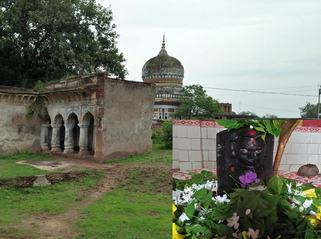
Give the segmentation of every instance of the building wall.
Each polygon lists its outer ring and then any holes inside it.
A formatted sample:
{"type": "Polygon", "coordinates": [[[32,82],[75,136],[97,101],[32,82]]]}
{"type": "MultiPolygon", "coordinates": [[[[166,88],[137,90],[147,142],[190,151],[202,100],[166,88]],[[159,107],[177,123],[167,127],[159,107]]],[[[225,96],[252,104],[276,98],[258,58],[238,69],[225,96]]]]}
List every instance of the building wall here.
{"type": "Polygon", "coordinates": [[[104,104],[104,111],[101,128],[102,150],[103,157],[109,159],[129,156],[133,154],[144,154],[150,152],[152,148],[151,132],[152,118],[154,109],[155,89],[156,91],[155,85],[144,83],[109,79],[105,81],[104,104]]]}
{"type": "Polygon", "coordinates": [[[87,149],[94,152],[94,157],[98,160],[117,158],[147,153],[152,151],[151,129],[156,86],[152,84],[114,79],[108,79],[107,72],[97,76],[63,81],[46,85],[44,90],[39,93],[28,90],[14,89],[0,86],[0,154],[8,154],[22,152],[26,149],[58,153],[77,153],[80,157],[88,155],[87,149]],[[37,117],[37,113],[30,119],[26,117],[29,110],[28,106],[37,100],[37,106],[42,105],[46,107],[50,119],[45,120],[37,117]]]}
{"type": "Polygon", "coordinates": [[[7,94],[5,95],[0,93],[0,154],[4,154],[21,153],[28,149],[34,152],[40,152],[40,129],[41,121],[36,112],[31,118],[25,117],[29,111],[28,107],[32,102],[35,98],[27,96],[23,97],[23,94],[19,97],[15,94],[7,94]]]}
{"type": "MultiPolygon", "coordinates": [[[[213,120],[173,120],[173,169],[186,170],[205,168],[216,168],[216,134],[225,129],[213,120]]],[[[302,120],[292,134],[285,148],[279,168],[281,170],[286,170],[297,171],[299,167],[305,164],[316,164],[321,170],[321,121],[311,120],[310,121],[302,120]]],[[[278,144],[278,138],[275,138],[274,149],[274,158],[275,156],[278,144]]]]}

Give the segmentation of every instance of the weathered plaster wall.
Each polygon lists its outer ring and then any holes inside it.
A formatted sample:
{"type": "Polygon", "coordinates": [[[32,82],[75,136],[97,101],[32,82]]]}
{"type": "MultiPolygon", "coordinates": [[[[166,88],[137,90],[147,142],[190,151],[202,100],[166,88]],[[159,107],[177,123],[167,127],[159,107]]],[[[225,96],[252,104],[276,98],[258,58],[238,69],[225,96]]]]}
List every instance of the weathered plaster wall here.
{"type": "Polygon", "coordinates": [[[31,118],[27,118],[26,115],[28,112],[28,106],[30,103],[24,101],[16,102],[9,100],[0,99],[0,154],[8,154],[24,152],[27,148],[28,149],[34,152],[40,152],[40,129],[41,121],[39,117],[35,113],[31,118]]]}
{"type": "Polygon", "coordinates": [[[129,156],[132,154],[144,154],[150,152],[152,148],[152,144],[151,137],[152,133],[151,128],[154,105],[155,93],[155,85],[143,83],[109,79],[105,81],[104,102],[104,114],[101,122],[102,151],[104,158],[110,159],[129,156]]]}

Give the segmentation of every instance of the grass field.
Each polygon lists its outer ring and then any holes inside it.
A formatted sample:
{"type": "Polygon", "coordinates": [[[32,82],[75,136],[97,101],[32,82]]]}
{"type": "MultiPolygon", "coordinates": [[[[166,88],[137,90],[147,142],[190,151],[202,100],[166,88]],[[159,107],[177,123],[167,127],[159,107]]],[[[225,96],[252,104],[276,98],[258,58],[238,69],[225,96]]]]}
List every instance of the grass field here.
{"type": "MultiPolygon", "coordinates": [[[[50,234],[52,238],[125,238],[156,238],[163,239],[171,237],[171,175],[172,151],[163,149],[156,145],[152,153],[142,156],[134,156],[117,160],[109,161],[104,165],[113,167],[109,172],[102,170],[97,173],[81,178],[81,183],[73,182],[64,182],[45,187],[29,188],[10,188],[3,185],[0,189],[0,238],[48,238],[50,234]],[[105,189],[101,186],[102,182],[107,185],[112,178],[111,173],[114,169],[118,171],[113,175],[121,174],[125,177],[112,187],[105,189]],[[59,227],[51,231],[44,227],[46,220],[60,221],[64,227],[59,235],[59,227]],[[93,196],[99,191],[104,192],[97,198],[93,196]],[[41,218],[41,214],[47,217],[41,218]]],[[[46,157],[45,155],[35,155],[27,151],[25,154],[0,156],[0,178],[6,178],[50,173],[27,165],[16,164],[18,160],[40,159],[46,157]]]]}

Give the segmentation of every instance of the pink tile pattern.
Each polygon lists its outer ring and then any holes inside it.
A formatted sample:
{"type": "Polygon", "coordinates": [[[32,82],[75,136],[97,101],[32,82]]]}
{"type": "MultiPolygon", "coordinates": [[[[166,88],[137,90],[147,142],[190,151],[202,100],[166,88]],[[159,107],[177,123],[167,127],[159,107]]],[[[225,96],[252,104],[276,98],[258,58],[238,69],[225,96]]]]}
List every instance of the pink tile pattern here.
{"type": "MultiPolygon", "coordinates": [[[[173,125],[193,126],[209,127],[213,127],[224,128],[224,127],[220,125],[214,120],[173,120],[173,125]]],[[[321,132],[321,127],[317,124],[313,125],[312,123],[308,123],[312,120],[303,120],[302,126],[297,126],[294,131],[307,132],[321,132]]]]}
{"type": "Polygon", "coordinates": [[[190,126],[199,126],[200,124],[200,120],[173,120],[173,125],[177,125],[190,126]]]}
{"type": "Polygon", "coordinates": [[[297,126],[294,131],[307,132],[318,132],[320,131],[321,133],[321,129],[320,127],[316,127],[302,126],[297,126]]]}
{"type": "MultiPolygon", "coordinates": [[[[278,173],[281,177],[286,178],[300,182],[305,183],[312,183],[312,185],[317,187],[321,187],[321,176],[309,177],[302,177],[297,174],[297,172],[294,172],[282,170],[278,170],[278,173]]],[[[186,180],[191,178],[193,176],[188,174],[190,172],[200,173],[201,171],[206,170],[204,171],[209,171],[213,173],[213,177],[216,177],[217,173],[217,172],[216,168],[203,168],[201,169],[187,170],[185,171],[173,172],[172,177],[176,179],[182,180],[186,180]]]]}
{"type": "Polygon", "coordinates": [[[215,127],[224,128],[224,127],[220,125],[214,120],[201,120],[201,127],[215,127]]]}

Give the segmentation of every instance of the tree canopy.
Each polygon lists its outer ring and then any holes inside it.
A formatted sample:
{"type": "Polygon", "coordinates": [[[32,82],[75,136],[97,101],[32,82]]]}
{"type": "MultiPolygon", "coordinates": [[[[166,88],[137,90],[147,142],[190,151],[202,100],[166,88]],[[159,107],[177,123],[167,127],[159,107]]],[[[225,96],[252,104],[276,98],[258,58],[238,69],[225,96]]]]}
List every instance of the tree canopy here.
{"type": "MultiPolygon", "coordinates": [[[[317,117],[318,108],[318,104],[314,104],[316,105],[309,103],[311,102],[306,102],[306,105],[302,106],[304,107],[299,107],[300,111],[300,114],[302,118],[307,118],[314,119],[312,118],[316,119],[317,117]]],[[[320,109],[321,111],[321,108],[320,109]]]]}
{"type": "Polygon", "coordinates": [[[39,80],[43,82],[53,80],[72,75],[82,75],[102,70],[106,70],[110,73],[123,79],[126,74],[126,70],[124,66],[125,59],[116,46],[118,35],[115,30],[115,24],[113,24],[113,16],[110,8],[106,8],[96,3],[95,0],[2,0],[0,3],[0,84],[5,85],[11,85],[27,87],[32,85],[39,80]]]}
{"type": "Polygon", "coordinates": [[[201,85],[193,85],[189,86],[185,86],[181,89],[180,93],[183,101],[179,107],[179,112],[175,115],[177,116],[189,119],[205,119],[214,118],[215,114],[224,112],[219,102],[206,94],[206,92],[201,85]]]}
{"type": "Polygon", "coordinates": [[[254,112],[248,111],[243,111],[238,114],[238,115],[242,116],[246,116],[258,118],[258,117],[254,112]]]}
{"type": "Polygon", "coordinates": [[[277,115],[271,114],[264,114],[266,115],[262,116],[262,118],[274,119],[278,118],[277,115]]]}

